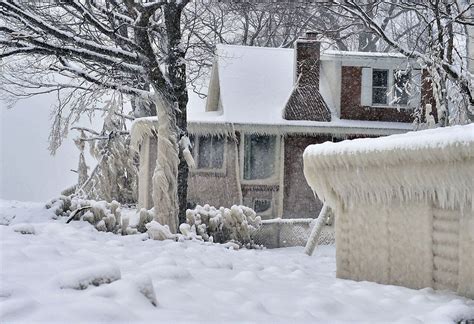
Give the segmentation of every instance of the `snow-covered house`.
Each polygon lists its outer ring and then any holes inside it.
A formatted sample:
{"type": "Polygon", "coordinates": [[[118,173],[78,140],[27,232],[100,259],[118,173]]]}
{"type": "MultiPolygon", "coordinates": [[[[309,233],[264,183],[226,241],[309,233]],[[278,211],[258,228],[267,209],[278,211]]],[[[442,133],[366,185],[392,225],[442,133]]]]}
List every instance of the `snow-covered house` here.
{"type": "MultiPolygon", "coordinates": [[[[191,100],[188,106],[188,129],[193,139],[196,168],[190,172],[188,196],[190,202],[220,206],[242,204],[253,208],[264,218],[282,217],[287,218],[316,217],[321,206],[304,178],[302,157],[304,149],[311,144],[361,137],[375,137],[405,132],[411,129],[412,113],[422,100],[418,87],[408,85],[420,85],[421,72],[413,62],[398,54],[345,52],[331,51],[320,52],[320,44],[313,33],[307,33],[305,37],[299,39],[294,49],[271,48],[219,45],[210,80],[207,101],[191,100]]],[[[140,155],[139,205],[148,208],[152,206],[151,180],[156,156],[156,139],[149,137],[142,143],[140,155]]],[[[133,128],[141,130],[153,121],[138,119],[133,128]]],[[[422,87],[421,94],[426,91],[426,87],[422,87]]]]}
{"type": "Polygon", "coordinates": [[[412,288],[432,287],[438,289],[450,289],[470,298],[474,298],[474,124],[434,129],[380,138],[359,139],[337,143],[327,143],[309,146],[304,152],[304,171],[309,183],[319,197],[332,207],[335,215],[337,277],[346,279],[376,281],[380,283],[406,286],[412,288]]]}

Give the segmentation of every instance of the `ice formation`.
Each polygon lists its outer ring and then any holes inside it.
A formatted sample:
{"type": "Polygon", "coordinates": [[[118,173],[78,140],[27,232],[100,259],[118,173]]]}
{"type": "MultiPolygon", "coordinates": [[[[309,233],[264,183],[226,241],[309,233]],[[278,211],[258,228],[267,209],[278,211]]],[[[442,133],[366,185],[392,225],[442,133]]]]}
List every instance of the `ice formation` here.
{"type": "Polygon", "coordinates": [[[393,200],[408,201],[412,200],[425,201],[435,200],[443,208],[465,206],[472,208],[474,182],[472,176],[474,172],[474,124],[434,129],[372,139],[358,139],[336,143],[328,142],[318,145],[309,146],[304,153],[304,172],[307,180],[320,199],[329,201],[331,205],[341,203],[346,207],[354,202],[379,203],[386,204],[393,200]],[[370,179],[368,173],[363,172],[370,170],[370,179]]]}
{"type": "Polygon", "coordinates": [[[307,181],[320,198],[335,211],[336,234],[337,277],[375,281],[380,283],[401,285],[413,288],[431,287],[452,290],[466,296],[474,296],[474,187],[474,124],[433,129],[382,138],[347,141],[308,146],[304,154],[304,171],[307,181]]]}
{"type": "Polygon", "coordinates": [[[168,225],[171,232],[176,234],[178,227],[178,216],[177,218],[178,207],[177,184],[179,159],[178,154],[179,150],[178,146],[174,120],[171,120],[173,115],[169,111],[173,107],[166,107],[166,101],[157,95],[156,105],[159,123],[157,133],[157,155],[156,164],[152,179],[153,185],[153,199],[155,210],[155,219],[158,223],[168,225]]]}

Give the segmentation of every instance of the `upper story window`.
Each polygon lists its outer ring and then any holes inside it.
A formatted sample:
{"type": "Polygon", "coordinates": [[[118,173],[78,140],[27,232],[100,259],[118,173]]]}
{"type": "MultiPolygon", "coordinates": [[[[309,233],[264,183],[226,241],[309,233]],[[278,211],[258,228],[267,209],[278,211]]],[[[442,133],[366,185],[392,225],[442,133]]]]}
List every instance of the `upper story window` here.
{"type": "Polygon", "coordinates": [[[196,162],[197,169],[206,170],[222,169],[224,160],[224,152],[225,138],[218,136],[209,136],[199,136],[194,138],[194,150],[193,148],[195,162],[196,162]]]}
{"type": "Polygon", "coordinates": [[[244,154],[243,179],[248,180],[267,179],[272,177],[275,172],[275,168],[276,140],[276,136],[251,134],[253,135],[244,135],[244,154]]]}
{"type": "Polygon", "coordinates": [[[374,69],[372,75],[372,104],[380,104],[385,105],[389,102],[387,97],[389,90],[389,81],[388,83],[389,70],[374,69]]]}
{"type": "Polygon", "coordinates": [[[418,70],[414,70],[414,73],[405,70],[393,69],[380,69],[364,67],[362,70],[361,106],[372,106],[389,107],[398,106],[415,107],[419,105],[420,101],[421,72],[418,70]]]}

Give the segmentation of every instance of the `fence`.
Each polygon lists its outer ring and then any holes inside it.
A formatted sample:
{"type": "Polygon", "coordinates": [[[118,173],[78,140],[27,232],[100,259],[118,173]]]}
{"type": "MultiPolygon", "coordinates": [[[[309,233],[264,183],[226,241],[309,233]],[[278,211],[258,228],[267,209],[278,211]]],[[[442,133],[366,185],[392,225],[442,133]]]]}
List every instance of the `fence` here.
{"type": "MultiPolygon", "coordinates": [[[[258,230],[252,235],[255,243],[263,245],[268,248],[274,248],[298,246],[305,246],[315,222],[315,219],[308,218],[296,219],[280,219],[264,220],[258,230]]],[[[318,241],[318,245],[330,245],[335,243],[335,236],[334,225],[326,225],[323,229],[318,241]]]]}

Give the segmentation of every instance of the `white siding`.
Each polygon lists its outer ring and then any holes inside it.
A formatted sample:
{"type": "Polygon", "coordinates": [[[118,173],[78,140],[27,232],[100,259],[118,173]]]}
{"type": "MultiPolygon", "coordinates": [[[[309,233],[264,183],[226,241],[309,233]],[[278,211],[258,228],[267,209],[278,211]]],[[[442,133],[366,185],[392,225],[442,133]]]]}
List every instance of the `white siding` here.
{"type": "Polygon", "coordinates": [[[371,106],[372,104],[372,68],[371,68],[366,67],[362,68],[361,89],[361,105],[364,106],[371,106]]]}

